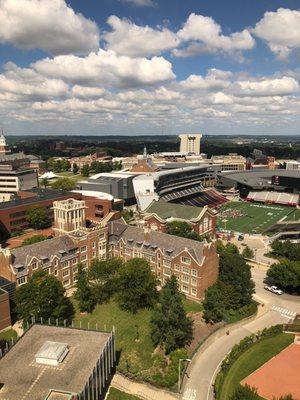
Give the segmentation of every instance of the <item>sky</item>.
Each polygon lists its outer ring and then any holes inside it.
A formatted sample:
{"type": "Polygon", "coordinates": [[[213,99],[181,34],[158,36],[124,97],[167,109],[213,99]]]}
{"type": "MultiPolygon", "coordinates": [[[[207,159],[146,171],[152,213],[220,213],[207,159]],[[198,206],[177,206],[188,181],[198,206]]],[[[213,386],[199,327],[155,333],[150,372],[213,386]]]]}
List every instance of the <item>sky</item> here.
{"type": "Polygon", "coordinates": [[[118,0],[4,0],[0,0],[0,124],[6,135],[151,135],[191,133],[238,135],[256,134],[265,135],[285,135],[300,134],[300,0],[118,0]]]}

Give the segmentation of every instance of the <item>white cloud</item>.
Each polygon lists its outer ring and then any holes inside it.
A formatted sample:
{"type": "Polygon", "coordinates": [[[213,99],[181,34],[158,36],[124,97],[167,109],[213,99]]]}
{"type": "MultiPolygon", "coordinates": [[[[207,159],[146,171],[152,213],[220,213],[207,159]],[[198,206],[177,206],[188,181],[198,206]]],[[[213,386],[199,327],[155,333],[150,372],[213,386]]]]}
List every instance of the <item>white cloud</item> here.
{"type": "Polygon", "coordinates": [[[266,12],[263,18],[258,22],[252,32],[258,37],[268,42],[270,50],[276,54],[281,59],[285,59],[293,49],[300,49],[300,11],[280,8],[275,12],[266,12]]]}
{"type": "Polygon", "coordinates": [[[41,49],[56,55],[59,54],[85,54],[99,47],[99,31],[96,24],[82,15],[77,13],[62,0],[0,0],[0,42],[5,43],[10,43],[19,48],[26,49],[41,49]]]}
{"type": "Polygon", "coordinates": [[[101,97],[102,97],[106,94],[106,90],[102,88],[96,87],[86,87],[78,85],[74,85],[72,88],[71,92],[73,96],[77,98],[88,99],[95,99],[101,97]]]}
{"type": "Polygon", "coordinates": [[[107,43],[107,47],[120,55],[125,55],[133,57],[146,57],[154,55],[159,55],[163,52],[174,48],[180,43],[175,33],[166,28],[160,28],[154,29],[148,26],[139,26],[126,19],[121,19],[116,16],[110,16],[106,22],[111,26],[112,31],[105,34],[104,37],[107,43]]]}
{"type": "Polygon", "coordinates": [[[214,69],[210,69],[205,77],[203,77],[200,75],[191,75],[185,80],[180,82],[180,84],[184,89],[191,90],[199,90],[218,91],[227,87],[230,85],[230,80],[231,72],[214,69]]]}
{"type": "Polygon", "coordinates": [[[234,53],[252,49],[255,45],[255,41],[247,29],[245,29],[241,32],[236,32],[226,36],[222,34],[221,26],[215,22],[212,18],[191,13],[181,30],[178,31],[177,35],[182,42],[191,42],[186,48],[173,50],[173,54],[177,56],[188,56],[198,54],[204,52],[214,53],[218,51],[226,53],[234,53]]]}
{"type": "Polygon", "coordinates": [[[122,2],[131,4],[137,6],[144,7],[142,6],[148,7],[152,7],[156,6],[156,3],[152,0],[119,0],[122,2]]]}
{"type": "Polygon", "coordinates": [[[299,91],[299,84],[294,78],[285,76],[281,78],[274,78],[266,79],[264,78],[260,80],[254,81],[240,81],[236,82],[236,94],[243,96],[284,96],[296,93],[299,91]]]}
{"type": "Polygon", "coordinates": [[[91,53],[85,57],[79,57],[71,55],[54,57],[53,59],[47,58],[36,62],[32,66],[36,71],[45,76],[59,79],[85,86],[107,86],[114,85],[120,87],[132,87],[146,85],[152,85],[174,79],[175,76],[172,70],[172,64],[162,57],[154,57],[150,59],[142,58],[132,58],[125,56],[117,56],[116,53],[110,50],[107,51],[99,49],[98,53],[91,53]]]}

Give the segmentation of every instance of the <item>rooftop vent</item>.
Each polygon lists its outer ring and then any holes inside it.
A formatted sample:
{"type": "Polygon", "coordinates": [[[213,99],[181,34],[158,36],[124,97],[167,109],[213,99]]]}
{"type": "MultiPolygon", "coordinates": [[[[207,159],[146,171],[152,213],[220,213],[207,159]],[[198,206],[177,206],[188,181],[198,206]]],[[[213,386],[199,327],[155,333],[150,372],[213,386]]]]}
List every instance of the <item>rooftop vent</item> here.
{"type": "Polygon", "coordinates": [[[41,364],[53,366],[56,366],[60,364],[64,359],[68,353],[69,351],[69,347],[67,344],[63,343],[48,341],[46,341],[42,346],[35,356],[36,359],[36,363],[41,364]]]}

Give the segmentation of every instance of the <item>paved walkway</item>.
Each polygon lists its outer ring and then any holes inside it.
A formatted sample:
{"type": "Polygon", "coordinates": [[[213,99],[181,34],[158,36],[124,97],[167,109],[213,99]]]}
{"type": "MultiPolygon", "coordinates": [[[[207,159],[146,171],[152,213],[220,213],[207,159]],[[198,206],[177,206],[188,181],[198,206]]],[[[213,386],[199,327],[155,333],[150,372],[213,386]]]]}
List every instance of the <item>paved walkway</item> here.
{"type": "Polygon", "coordinates": [[[172,393],[154,387],[147,384],[136,382],[129,379],[117,373],[116,373],[113,378],[111,385],[117,389],[118,389],[129,394],[134,395],[143,400],[178,400],[179,397],[175,394],[170,394],[172,393]]]}

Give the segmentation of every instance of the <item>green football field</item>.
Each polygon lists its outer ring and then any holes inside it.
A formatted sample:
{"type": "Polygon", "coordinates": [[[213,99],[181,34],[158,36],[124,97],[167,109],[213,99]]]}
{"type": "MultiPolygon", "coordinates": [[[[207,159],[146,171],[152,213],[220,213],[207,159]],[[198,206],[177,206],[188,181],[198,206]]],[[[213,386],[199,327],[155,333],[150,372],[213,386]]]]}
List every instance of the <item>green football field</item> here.
{"type": "Polygon", "coordinates": [[[262,233],[274,224],[291,214],[294,216],[294,208],[277,205],[272,205],[260,203],[238,202],[229,202],[221,207],[218,222],[218,228],[242,233],[262,233]]]}

